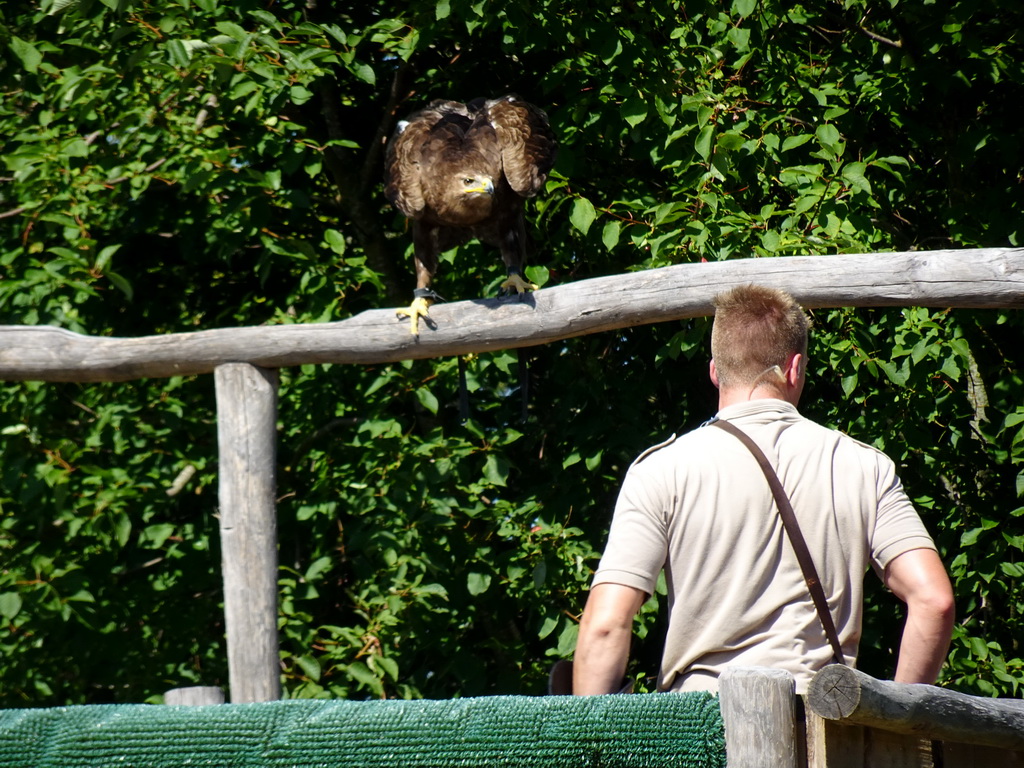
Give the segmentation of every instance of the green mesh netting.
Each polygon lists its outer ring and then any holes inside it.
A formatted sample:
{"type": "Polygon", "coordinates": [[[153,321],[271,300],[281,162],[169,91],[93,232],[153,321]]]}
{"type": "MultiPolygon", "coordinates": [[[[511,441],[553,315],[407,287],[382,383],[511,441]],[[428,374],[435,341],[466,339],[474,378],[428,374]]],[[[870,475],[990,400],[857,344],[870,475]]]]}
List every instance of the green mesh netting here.
{"type": "Polygon", "coordinates": [[[502,766],[526,768],[725,768],[724,732],[717,699],[706,693],[588,697],[536,697],[510,696],[448,700],[380,701],[282,701],[258,704],[175,707],[140,705],[99,705],[29,710],[0,710],[0,765],[4,768],[179,768],[186,766],[216,766],[223,768],[495,768],[502,766]]]}

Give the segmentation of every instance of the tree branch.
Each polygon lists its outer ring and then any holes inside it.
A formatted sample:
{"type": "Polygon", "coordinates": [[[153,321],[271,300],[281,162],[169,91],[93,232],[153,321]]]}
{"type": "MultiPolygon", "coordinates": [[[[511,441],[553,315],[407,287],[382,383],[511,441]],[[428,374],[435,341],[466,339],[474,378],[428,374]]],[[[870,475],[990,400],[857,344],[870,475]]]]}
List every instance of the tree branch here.
{"type": "Polygon", "coordinates": [[[892,40],[870,30],[863,26],[858,26],[857,28],[860,33],[875,41],[897,49],[902,49],[903,45],[902,41],[892,40]]]}

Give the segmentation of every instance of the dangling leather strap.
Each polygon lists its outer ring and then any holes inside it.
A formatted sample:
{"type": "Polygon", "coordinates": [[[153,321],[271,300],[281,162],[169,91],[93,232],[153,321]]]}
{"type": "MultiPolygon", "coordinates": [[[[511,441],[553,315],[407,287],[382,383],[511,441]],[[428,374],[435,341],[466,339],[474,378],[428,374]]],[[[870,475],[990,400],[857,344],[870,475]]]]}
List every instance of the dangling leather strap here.
{"type": "Polygon", "coordinates": [[[845,659],[823,589],[809,551],[788,497],[773,467],[756,443],[744,432],[728,421],[717,419],[709,423],[720,428],[739,439],[751,452],[763,471],[773,494],[779,514],[792,545],[820,620],[833,651],[834,660],[840,664],[845,664],[845,659]]]}

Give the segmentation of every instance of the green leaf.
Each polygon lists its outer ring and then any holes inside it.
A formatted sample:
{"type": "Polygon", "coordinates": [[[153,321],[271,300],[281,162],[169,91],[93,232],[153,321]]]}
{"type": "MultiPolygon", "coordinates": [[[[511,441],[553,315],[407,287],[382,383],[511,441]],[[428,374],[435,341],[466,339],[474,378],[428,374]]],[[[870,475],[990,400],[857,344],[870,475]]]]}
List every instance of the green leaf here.
{"type": "Polygon", "coordinates": [[[575,651],[579,628],[579,625],[574,622],[567,622],[559,636],[558,644],[556,650],[556,655],[563,657],[567,657],[575,651]]]}
{"type": "Polygon", "coordinates": [[[725,151],[734,151],[743,147],[747,140],[745,136],[741,133],[736,131],[726,131],[718,135],[717,142],[717,147],[725,151]]]}
{"type": "Polygon", "coordinates": [[[377,391],[391,382],[395,377],[395,372],[391,370],[387,370],[375,378],[368,388],[364,391],[363,396],[364,398],[368,398],[377,391]]]}
{"type": "Polygon", "coordinates": [[[307,581],[313,581],[317,579],[331,568],[334,562],[334,558],[328,556],[324,556],[314,560],[306,570],[303,578],[307,581]]]}
{"type": "Polygon", "coordinates": [[[1000,566],[1004,574],[1014,579],[1018,579],[1024,576],[1024,568],[1022,568],[1020,564],[1007,562],[1002,562],[1000,566]]]}
{"type": "Polygon", "coordinates": [[[184,69],[188,67],[191,61],[191,51],[180,39],[171,39],[165,43],[171,65],[179,69],[184,69]]]}
{"type": "Polygon", "coordinates": [[[67,9],[75,6],[79,4],[81,0],[54,0],[46,11],[47,15],[50,16],[56,15],[67,9]]]}
{"type": "Polygon", "coordinates": [[[969,638],[969,645],[973,656],[980,660],[984,660],[988,658],[989,654],[989,648],[985,640],[976,636],[969,638]]]}
{"type": "Polygon", "coordinates": [[[535,589],[540,589],[547,583],[548,570],[546,562],[542,560],[533,568],[533,580],[535,589]]]}
{"type": "Polygon", "coordinates": [[[349,67],[350,71],[358,78],[362,81],[370,85],[376,85],[376,73],[372,66],[365,63],[357,63],[349,67]]]}
{"type": "Polygon", "coordinates": [[[802,134],[800,135],[787,137],[782,144],[782,151],[784,152],[802,146],[811,140],[812,136],[809,134],[802,134]]]}
{"type": "Polygon", "coordinates": [[[943,361],[941,372],[943,373],[951,379],[955,381],[959,380],[961,375],[961,369],[954,357],[950,356],[943,361]]]}
{"type": "Polygon", "coordinates": [[[797,199],[794,205],[794,212],[799,215],[808,211],[815,207],[823,200],[819,194],[812,192],[797,199]]]}
{"type": "Polygon", "coordinates": [[[224,21],[215,23],[216,29],[234,40],[240,42],[245,42],[249,37],[249,33],[244,30],[241,26],[233,22],[224,21]]]}
{"type": "Polygon", "coordinates": [[[5,592],[0,594],[0,615],[9,620],[14,619],[22,609],[23,601],[19,594],[14,592],[5,592]]]}
{"type": "Polygon", "coordinates": [[[490,586],[492,579],[491,573],[470,572],[467,577],[467,588],[471,596],[478,596],[486,592],[490,586]]]}
{"type": "Polygon", "coordinates": [[[303,86],[299,85],[292,85],[289,91],[290,100],[297,105],[301,105],[307,102],[314,97],[315,94],[311,91],[303,86]]]}
{"type": "Polygon", "coordinates": [[[105,274],[105,277],[110,280],[113,285],[131,302],[134,294],[132,285],[123,276],[116,272],[108,270],[105,274]]]}
{"type": "Polygon", "coordinates": [[[491,484],[499,486],[506,486],[508,475],[510,470],[508,461],[503,457],[493,453],[488,455],[484,468],[484,476],[491,484]]]}
{"type": "Polygon", "coordinates": [[[302,656],[294,657],[296,663],[302,670],[306,677],[314,681],[319,681],[321,677],[322,672],[320,664],[316,658],[308,654],[302,656]]]}
{"type": "Polygon", "coordinates": [[[131,535],[132,527],[131,519],[127,514],[121,513],[116,516],[114,527],[116,539],[119,546],[124,547],[127,543],[131,535]]]}
{"type": "Polygon", "coordinates": [[[623,118],[630,126],[634,128],[646,119],[648,112],[648,107],[645,101],[638,95],[633,94],[622,106],[621,111],[623,118]]]}
{"type": "Polygon", "coordinates": [[[517,361],[517,356],[506,350],[494,354],[492,360],[495,366],[504,374],[509,375],[512,373],[512,367],[517,361]]]}
{"type": "Polygon", "coordinates": [[[574,200],[573,207],[570,216],[570,222],[577,230],[586,235],[597,216],[595,207],[587,198],[579,197],[574,200]]]}
{"type": "Polygon", "coordinates": [[[399,664],[394,660],[384,656],[372,656],[372,661],[374,665],[380,667],[384,674],[393,681],[397,681],[399,676],[399,664]]]}
{"type": "Polygon", "coordinates": [[[113,256],[122,246],[121,244],[115,244],[103,248],[99,253],[93,265],[94,269],[102,273],[107,269],[113,256]]]}
{"type": "Polygon", "coordinates": [[[337,255],[344,255],[347,247],[347,243],[345,238],[342,233],[335,229],[326,229],[324,232],[324,239],[330,249],[337,255]]]}
{"type": "Polygon", "coordinates": [[[437,21],[443,20],[449,17],[451,13],[451,9],[449,0],[439,0],[435,9],[435,17],[437,21]]]}
{"type": "Polygon", "coordinates": [[[983,530],[982,528],[978,527],[964,532],[961,536],[960,541],[960,547],[966,547],[971,546],[975,544],[983,530]]]}
{"type": "Polygon", "coordinates": [[[10,39],[9,47],[15,55],[20,61],[25,70],[30,73],[36,73],[43,58],[41,53],[35,45],[18,37],[12,35],[10,39]]]}
{"type": "Polygon", "coordinates": [[[524,272],[526,279],[540,287],[546,286],[550,279],[550,270],[546,267],[542,265],[533,265],[525,268],[524,272]]]}
{"type": "Polygon", "coordinates": [[[616,247],[620,239],[621,227],[621,223],[616,220],[609,220],[604,226],[602,230],[602,242],[605,247],[609,251],[616,247]]]}
{"type": "Polygon", "coordinates": [[[781,235],[775,230],[766,230],[761,236],[761,246],[771,253],[779,251],[781,246],[781,235]]]}
{"type": "Polygon", "coordinates": [[[415,392],[418,401],[426,410],[434,414],[438,413],[439,403],[437,398],[431,391],[425,387],[420,387],[415,392]]]}
{"type": "Polygon", "coordinates": [[[713,125],[709,125],[703,127],[694,143],[695,150],[704,161],[708,160],[711,154],[713,143],[715,129],[713,125]]]}
{"type": "Polygon", "coordinates": [[[743,18],[751,15],[756,9],[758,0],[733,0],[731,10],[733,14],[743,18]]]}
{"type": "Polygon", "coordinates": [[[143,530],[142,535],[144,539],[148,541],[153,548],[159,548],[163,546],[169,537],[175,533],[177,527],[169,523],[161,523],[148,526],[143,530]]]}
{"type": "MultiPolygon", "coordinates": [[[[745,52],[749,50],[750,30],[739,27],[735,27],[730,29],[727,36],[729,41],[731,42],[738,52],[745,52]]],[[[748,0],[737,0],[740,2],[745,2],[748,0]]]]}
{"type": "Polygon", "coordinates": [[[363,662],[356,662],[349,665],[345,668],[349,675],[361,684],[365,686],[378,695],[383,692],[383,687],[378,676],[371,671],[363,662]]]}
{"type": "Polygon", "coordinates": [[[847,163],[843,168],[842,173],[842,178],[854,189],[871,195],[871,185],[865,177],[865,173],[867,166],[864,162],[847,163]]]}
{"type": "Polygon", "coordinates": [[[815,132],[816,138],[823,147],[834,151],[841,139],[839,131],[833,124],[825,124],[818,126],[815,132]]]}
{"type": "Polygon", "coordinates": [[[890,381],[900,387],[905,386],[908,380],[909,376],[908,372],[902,367],[890,361],[877,360],[877,364],[882,370],[890,381]]]}

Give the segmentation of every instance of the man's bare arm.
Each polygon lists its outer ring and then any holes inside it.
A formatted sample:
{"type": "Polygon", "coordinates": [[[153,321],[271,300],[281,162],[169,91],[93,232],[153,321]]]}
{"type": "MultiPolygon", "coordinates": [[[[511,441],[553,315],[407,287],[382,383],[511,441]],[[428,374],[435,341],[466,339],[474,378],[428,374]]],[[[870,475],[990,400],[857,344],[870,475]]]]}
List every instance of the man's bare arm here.
{"type": "Polygon", "coordinates": [[[581,622],[574,660],[573,693],[577,695],[588,695],[614,693],[621,689],[630,651],[633,618],[647,597],[643,591],[623,585],[605,583],[594,586],[589,595],[581,622]]]}
{"type": "Polygon", "coordinates": [[[886,570],[886,584],[893,593],[907,604],[907,618],[902,637],[895,677],[895,682],[914,683],[934,683],[947,655],[953,626],[955,609],[952,588],[944,567],[937,553],[929,549],[916,549],[900,555],[890,562],[886,570]]]}

